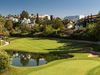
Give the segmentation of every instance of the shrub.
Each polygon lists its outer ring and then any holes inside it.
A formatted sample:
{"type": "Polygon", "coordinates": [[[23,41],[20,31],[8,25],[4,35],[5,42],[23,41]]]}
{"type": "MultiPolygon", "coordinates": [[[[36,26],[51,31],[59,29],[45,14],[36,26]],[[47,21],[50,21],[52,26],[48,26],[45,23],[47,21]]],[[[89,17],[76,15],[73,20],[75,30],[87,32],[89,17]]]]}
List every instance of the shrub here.
{"type": "Polygon", "coordinates": [[[88,32],[87,30],[87,34],[89,37],[88,38],[94,41],[100,41],[100,33],[99,35],[100,31],[100,25],[93,23],[95,24],[90,24],[87,28],[88,32]]]}
{"type": "Polygon", "coordinates": [[[5,70],[9,67],[9,57],[7,53],[3,51],[0,51],[0,72],[4,71],[5,70]]]}
{"type": "Polygon", "coordinates": [[[74,31],[74,32],[70,37],[73,39],[83,40],[96,41],[100,41],[100,33],[99,35],[100,31],[100,25],[95,23],[92,23],[88,24],[89,25],[85,28],[81,28],[78,30],[74,31]]]}
{"type": "Polygon", "coordinates": [[[55,32],[53,27],[50,25],[46,25],[45,30],[44,28],[44,33],[46,36],[51,35],[55,32]]]}
{"type": "Polygon", "coordinates": [[[100,25],[96,25],[95,29],[94,30],[95,34],[94,32],[94,35],[98,42],[99,40],[100,42],[100,25]]]}

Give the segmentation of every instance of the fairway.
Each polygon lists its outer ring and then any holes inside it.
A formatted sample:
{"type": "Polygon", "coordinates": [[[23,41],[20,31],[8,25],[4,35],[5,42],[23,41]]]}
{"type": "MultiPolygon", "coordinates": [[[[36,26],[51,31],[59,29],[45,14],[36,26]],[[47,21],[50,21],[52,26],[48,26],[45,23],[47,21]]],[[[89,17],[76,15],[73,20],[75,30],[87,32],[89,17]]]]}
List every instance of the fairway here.
{"type": "Polygon", "coordinates": [[[2,49],[7,50],[13,50],[16,51],[14,50],[19,51],[34,52],[47,52],[55,50],[54,49],[64,45],[64,43],[58,43],[58,41],[54,40],[46,39],[32,38],[22,38],[15,40],[11,41],[10,45],[7,46],[2,48],[2,49]],[[49,51],[49,49],[50,49],[50,50],[49,51]]]}
{"type": "Polygon", "coordinates": [[[2,48],[0,49],[9,50],[19,51],[34,52],[38,52],[36,53],[40,52],[44,52],[45,53],[55,51],[74,51],[74,53],[76,49],[76,53],[78,49],[79,51],[79,49],[87,46],[87,44],[72,42],[71,42],[67,40],[59,39],[55,39],[41,38],[18,38],[16,39],[12,38],[15,39],[11,41],[9,45],[2,48]]]}
{"type": "Polygon", "coordinates": [[[92,70],[96,67],[100,66],[100,61],[90,60],[79,60],[81,59],[73,60],[74,59],[69,60],[65,59],[67,60],[62,60],[54,61],[45,65],[37,67],[11,67],[11,69],[6,72],[0,75],[23,75],[21,74],[28,75],[99,75],[100,74],[98,71],[97,74],[95,70],[94,70],[92,70]],[[95,74],[94,72],[95,71],[95,74]]]}
{"type": "Polygon", "coordinates": [[[87,75],[88,73],[88,71],[97,66],[100,65],[100,62],[92,60],[73,60],[69,61],[65,61],[56,65],[52,66],[46,68],[35,72],[35,71],[27,75],[87,75]]]}
{"type": "Polygon", "coordinates": [[[88,75],[100,75],[100,65],[92,69],[88,72],[88,75]]]}

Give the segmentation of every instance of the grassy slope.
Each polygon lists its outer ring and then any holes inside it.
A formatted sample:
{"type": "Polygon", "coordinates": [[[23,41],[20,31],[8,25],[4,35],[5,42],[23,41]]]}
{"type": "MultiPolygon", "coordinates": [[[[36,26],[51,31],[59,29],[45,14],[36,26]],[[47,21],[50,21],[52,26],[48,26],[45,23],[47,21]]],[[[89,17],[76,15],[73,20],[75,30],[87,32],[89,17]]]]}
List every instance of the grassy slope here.
{"type": "Polygon", "coordinates": [[[50,67],[37,71],[34,72],[34,71],[31,73],[27,75],[34,75],[32,74],[37,75],[67,75],[65,74],[70,75],[86,75],[90,69],[91,69],[99,65],[100,65],[100,63],[98,61],[88,60],[72,60],[70,61],[66,61],[64,62],[50,67]]]}
{"type": "Polygon", "coordinates": [[[66,60],[59,60],[51,62],[48,64],[36,67],[16,67],[12,66],[9,70],[1,74],[0,75],[23,75],[21,74],[26,75],[27,75],[32,72],[35,71],[37,71],[48,67],[53,66],[60,63],[64,62],[66,60]]]}
{"type": "MultiPolygon", "coordinates": [[[[61,74],[66,75],[66,74],[71,75],[87,75],[88,74],[88,70],[89,71],[95,67],[99,66],[100,65],[99,61],[91,60],[72,60],[68,59],[66,60],[60,60],[54,61],[48,64],[37,67],[33,67],[27,68],[29,67],[18,67],[20,68],[13,67],[8,71],[2,74],[0,74],[1,75],[23,75],[21,74],[26,75],[63,75],[61,74]]],[[[92,75],[91,73],[90,75],[92,75]]]]}
{"type": "Polygon", "coordinates": [[[100,65],[92,69],[88,72],[88,75],[100,75],[100,65]]]}

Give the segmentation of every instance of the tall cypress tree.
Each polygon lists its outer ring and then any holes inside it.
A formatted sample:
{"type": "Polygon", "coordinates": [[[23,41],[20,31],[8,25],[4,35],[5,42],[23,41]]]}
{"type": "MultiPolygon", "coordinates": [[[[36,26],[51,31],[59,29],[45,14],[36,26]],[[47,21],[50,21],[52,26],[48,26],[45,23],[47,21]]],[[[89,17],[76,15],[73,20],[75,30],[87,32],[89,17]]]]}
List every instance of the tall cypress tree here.
{"type": "Polygon", "coordinates": [[[36,22],[38,25],[39,21],[39,14],[37,12],[36,18],[36,22]]]}
{"type": "Polygon", "coordinates": [[[50,19],[52,22],[53,19],[53,15],[50,15],[50,19]]]}

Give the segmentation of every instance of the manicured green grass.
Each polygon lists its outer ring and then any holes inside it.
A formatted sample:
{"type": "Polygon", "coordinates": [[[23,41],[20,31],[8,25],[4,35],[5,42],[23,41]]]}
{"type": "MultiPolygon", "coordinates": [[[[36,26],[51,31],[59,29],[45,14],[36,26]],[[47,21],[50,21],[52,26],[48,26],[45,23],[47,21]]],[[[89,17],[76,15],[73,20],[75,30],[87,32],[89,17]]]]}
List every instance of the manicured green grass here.
{"type": "Polygon", "coordinates": [[[21,51],[34,52],[49,52],[48,48],[49,49],[50,47],[51,50],[49,51],[52,51],[54,49],[64,45],[63,43],[59,43],[55,40],[44,39],[32,38],[20,38],[22,39],[18,39],[11,41],[11,44],[1,49],[8,50],[14,50],[21,51]]]}
{"type": "MultiPolygon", "coordinates": [[[[11,69],[6,72],[5,72],[1,74],[0,75],[23,75],[21,74],[26,75],[63,75],[61,74],[66,75],[88,75],[88,74],[91,70],[92,69],[98,66],[100,66],[100,61],[96,61],[91,59],[90,61],[90,59],[86,60],[84,60],[78,59],[80,60],[76,59],[78,60],[68,59],[64,59],[66,60],[60,60],[54,61],[45,65],[44,65],[37,67],[11,67],[11,69]]],[[[89,75],[94,75],[96,74],[92,74],[92,73],[89,75]]]]}
{"type": "Polygon", "coordinates": [[[100,75],[100,65],[90,70],[87,75],[100,75]]]}
{"type": "Polygon", "coordinates": [[[74,42],[67,41],[69,40],[57,39],[52,39],[38,38],[14,38],[16,39],[12,38],[11,40],[12,40],[10,44],[10,45],[7,46],[0,49],[9,50],[23,51],[30,52],[46,52],[57,51],[61,51],[74,52],[72,51],[76,52],[81,48],[85,47],[89,44],[78,43],[74,42]]]}
{"type": "Polygon", "coordinates": [[[100,58],[89,58],[88,55],[90,53],[86,53],[86,52],[81,50],[81,48],[87,47],[91,47],[91,45],[84,43],[79,43],[66,40],[62,39],[56,39],[40,38],[11,38],[10,41],[11,39],[10,45],[6,46],[1,48],[2,51],[2,49],[5,50],[9,50],[31,52],[43,52],[43,53],[59,51],[64,51],[72,55],[74,55],[74,57],[69,59],[58,60],[48,63],[48,64],[37,67],[17,67],[11,66],[9,70],[1,74],[0,75],[100,75],[100,71],[99,73],[100,67],[99,69],[97,66],[100,66],[100,58]],[[95,67],[96,67],[97,67],[96,69],[95,67]],[[97,72],[98,70],[98,74],[97,72]]]}
{"type": "Polygon", "coordinates": [[[32,71],[34,72],[27,74],[30,75],[87,75],[88,71],[93,68],[99,65],[100,65],[100,62],[91,60],[72,60],[70,61],[65,61],[56,65],[48,67],[44,69],[37,71],[32,71]]]}
{"type": "Polygon", "coordinates": [[[24,68],[20,67],[22,68],[14,67],[10,67],[8,70],[0,74],[1,75],[26,75],[30,73],[32,70],[33,72],[33,68],[26,68],[22,67],[24,68]]]}

